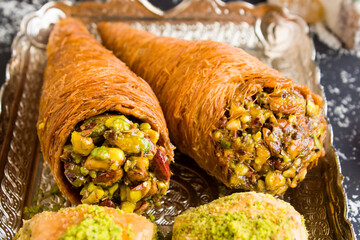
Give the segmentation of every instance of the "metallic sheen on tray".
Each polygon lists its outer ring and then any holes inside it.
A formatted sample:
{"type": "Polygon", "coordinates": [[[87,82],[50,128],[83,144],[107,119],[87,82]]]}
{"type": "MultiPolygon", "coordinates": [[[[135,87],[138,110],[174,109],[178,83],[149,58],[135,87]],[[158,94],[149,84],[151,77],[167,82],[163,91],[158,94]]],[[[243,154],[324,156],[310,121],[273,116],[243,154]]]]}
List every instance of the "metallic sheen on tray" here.
{"type": "MultiPolygon", "coordinates": [[[[36,123],[39,103],[43,74],[46,61],[45,49],[49,34],[54,24],[61,18],[68,16],[77,18],[84,22],[90,31],[97,37],[96,24],[101,21],[123,21],[134,27],[146,30],[156,34],[186,39],[209,39],[227,43],[243,49],[299,83],[308,85],[314,93],[324,96],[319,80],[319,71],[314,61],[314,48],[311,40],[307,34],[307,26],[303,20],[287,14],[280,8],[264,4],[253,6],[247,3],[235,2],[226,4],[213,0],[195,1],[185,0],[173,9],[163,12],[144,0],[139,1],[119,0],[106,3],[83,3],[73,6],[62,3],[48,3],[38,11],[24,18],[20,31],[13,43],[13,55],[8,66],[7,81],[1,90],[1,135],[0,142],[2,150],[1,166],[5,168],[0,173],[1,184],[0,193],[0,239],[11,239],[22,224],[22,214],[24,206],[35,204],[32,200],[39,188],[49,193],[54,180],[48,168],[44,167],[38,145],[36,133],[36,123]]],[[[289,202],[305,217],[310,239],[354,239],[351,225],[346,217],[346,201],[341,183],[340,165],[332,145],[332,130],[329,124],[325,144],[326,157],[308,173],[307,178],[295,189],[289,189],[283,199],[289,202]]],[[[222,194],[229,194],[231,190],[225,189],[212,178],[196,166],[191,159],[177,152],[175,156],[175,164],[170,168],[174,174],[167,195],[161,200],[164,207],[157,207],[148,212],[154,215],[158,227],[165,235],[171,231],[174,217],[189,208],[210,202],[218,197],[220,188],[222,194]]],[[[54,196],[52,200],[44,203],[49,207],[55,204],[70,205],[60,197],[54,196]]]]}

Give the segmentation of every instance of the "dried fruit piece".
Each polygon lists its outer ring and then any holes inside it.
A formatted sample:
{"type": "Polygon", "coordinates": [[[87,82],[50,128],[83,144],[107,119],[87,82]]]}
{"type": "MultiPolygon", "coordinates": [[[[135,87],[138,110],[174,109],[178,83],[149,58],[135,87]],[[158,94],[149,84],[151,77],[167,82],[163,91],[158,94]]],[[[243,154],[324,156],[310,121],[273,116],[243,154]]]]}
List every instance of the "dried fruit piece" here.
{"type": "Polygon", "coordinates": [[[163,152],[159,149],[158,149],[151,163],[151,167],[154,171],[157,177],[161,180],[169,181],[171,173],[170,175],[170,173],[169,162],[168,162],[166,157],[163,152]]]}

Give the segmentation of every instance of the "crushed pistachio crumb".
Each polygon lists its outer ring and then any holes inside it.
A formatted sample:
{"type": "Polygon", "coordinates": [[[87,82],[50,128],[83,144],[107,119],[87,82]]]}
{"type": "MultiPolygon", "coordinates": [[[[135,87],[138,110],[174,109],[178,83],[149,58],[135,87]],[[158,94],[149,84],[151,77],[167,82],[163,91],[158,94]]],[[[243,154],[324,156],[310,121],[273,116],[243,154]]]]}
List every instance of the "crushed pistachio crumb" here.
{"type": "Polygon", "coordinates": [[[66,232],[61,238],[61,240],[83,240],[87,239],[91,240],[108,239],[122,239],[122,228],[116,225],[112,217],[104,211],[104,209],[98,206],[89,206],[85,215],[84,213],[84,220],[80,224],[70,227],[66,232]]]}

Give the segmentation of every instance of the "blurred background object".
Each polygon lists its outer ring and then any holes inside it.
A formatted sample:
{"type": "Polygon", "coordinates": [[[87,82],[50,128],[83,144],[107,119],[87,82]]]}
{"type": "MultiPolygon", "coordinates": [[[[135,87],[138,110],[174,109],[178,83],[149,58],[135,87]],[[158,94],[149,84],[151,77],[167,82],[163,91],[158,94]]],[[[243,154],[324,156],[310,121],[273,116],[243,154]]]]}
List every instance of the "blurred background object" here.
{"type": "MultiPolygon", "coordinates": [[[[298,15],[302,17],[309,23],[314,23],[322,20],[324,16],[324,10],[322,0],[268,0],[268,3],[281,6],[286,8],[292,13],[298,15]]],[[[326,1],[328,0],[323,0],[326,1]]]]}
{"type": "Polygon", "coordinates": [[[320,0],[323,2],[325,13],[325,22],[328,28],[338,36],[348,49],[360,49],[360,0],[320,0]]]}
{"type": "Polygon", "coordinates": [[[278,5],[287,8],[292,13],[303,17],[307,22],[311,24],[319,22],[323,20],[326,25],[344,44],[347,49],[360,49],[360,0],[268,0],[267,3],[278,5]]]}

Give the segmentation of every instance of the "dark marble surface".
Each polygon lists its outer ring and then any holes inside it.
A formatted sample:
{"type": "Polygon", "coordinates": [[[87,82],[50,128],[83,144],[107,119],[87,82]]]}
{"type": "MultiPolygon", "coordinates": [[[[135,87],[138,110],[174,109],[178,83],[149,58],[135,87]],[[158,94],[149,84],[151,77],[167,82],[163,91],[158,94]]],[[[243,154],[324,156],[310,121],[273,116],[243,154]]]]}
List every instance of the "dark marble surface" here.
{"type": "MultiPolygon", "coordinates": [[[[341,162],[342,172],[344,176],[344,184],[348,199],[349,217],[354,227],[356,236],[360,239],[360,198],[359,194],[360,184],[360,97],[360,52],[354,51],[349,51],[343,48],[335,50],[322,43],[314,34],[314,40],[317,52],[317,62],[320,68],[322,75],[321,83],[324,87],[328,104],[328,116],[333,127],[334,131],[334,145],[337,150],[341,162]]],[[[21,19],[26,13],[39,9],[47,0],[27,0],[25,1],[0,1],[0,84],[3,85],[5,78],[5,67],[10,58],[11,54],[10,46],[13,38],[18,30],[21,19]]],[[[149,0],[153,3],[163,9],[168,9],[182,1],[180,0],[149,0]]],[[[264,2],[260,0],[249,0],[248,2],[255,3],[264,2]]]]}
{"type": "Polygon", "coordinates": [[[348,198],[348,206],[349,212],[348,216],[352,223],[355,231],[356,237],[360,239],[360,150],[360,56],[360,52],[354,51],[349,51],[342,48],[334,50],[321,43],[315,35],[314,40],[317,53],[316,61],[321,71],[321,83],[324,87],[326,98],[328,102],[328,117],[333,128],[333,144],[339,157],[344,178],[343,184],[348,198]]]}

